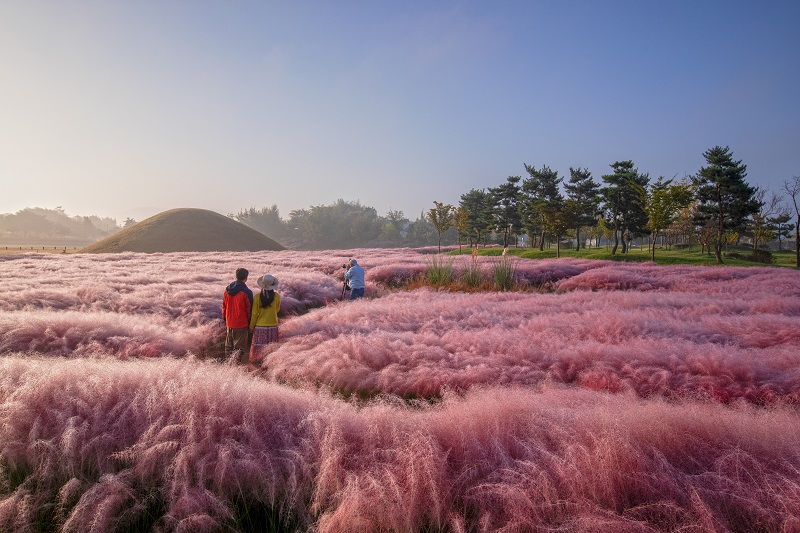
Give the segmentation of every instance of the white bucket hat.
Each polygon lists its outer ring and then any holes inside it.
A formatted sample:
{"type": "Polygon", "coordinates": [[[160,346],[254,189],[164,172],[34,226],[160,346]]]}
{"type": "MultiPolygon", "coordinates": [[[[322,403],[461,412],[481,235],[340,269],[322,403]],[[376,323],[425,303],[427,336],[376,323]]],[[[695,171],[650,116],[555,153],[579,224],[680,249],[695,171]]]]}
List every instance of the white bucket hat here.
{"type": "Polygon", "coordinates": [[[262,289],[269,290],[273,290],[277,288],[279,284],[279,280],[273,276],[269,274],[265,274],[257,279],[257,285],[262,289]]]}

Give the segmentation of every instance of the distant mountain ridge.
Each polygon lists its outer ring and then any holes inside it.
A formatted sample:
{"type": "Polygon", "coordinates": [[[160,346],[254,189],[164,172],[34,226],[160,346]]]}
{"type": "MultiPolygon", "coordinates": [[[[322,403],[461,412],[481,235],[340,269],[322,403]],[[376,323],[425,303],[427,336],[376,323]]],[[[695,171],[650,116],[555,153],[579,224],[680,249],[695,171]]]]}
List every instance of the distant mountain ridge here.
{"type": "Polygon", "coordinates": [[[80,250],[81,253],[102,253],[135,252],[151,253],[225,251],[242,251],[285,250],[284,246],[267,236],[243,224],[210,210],[191,208],[176,208],[155,215],[80,250]]]}

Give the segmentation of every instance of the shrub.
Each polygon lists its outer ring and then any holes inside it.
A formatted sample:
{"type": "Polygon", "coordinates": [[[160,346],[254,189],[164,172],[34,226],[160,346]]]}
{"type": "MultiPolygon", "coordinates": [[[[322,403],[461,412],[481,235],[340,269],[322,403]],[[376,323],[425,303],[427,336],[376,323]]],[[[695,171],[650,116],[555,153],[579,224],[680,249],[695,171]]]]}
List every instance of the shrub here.
{"type": "Polygon", "coordinates": [[[512,257],[504,255],[502,255],[500,259],[494,262],[492,268],[492,278],[495,289],[499,291],[508,291],[514,289],[515,281],[516,263],[512,257]]]}
{"type": "Polygon", "coordinates": [[[467,264],[462,272],[462,281],[465,286],[469,288],[479,288],[484,282],[485,276],[478,263],[478,258],[477,249],[474,249],[469,263],[467,264]]]}
{"type": "Polygon", "coordinates": [[[435,255],[426,263],[425,278],[426,282],[431,285],[440,287],[449,285],[454,281],[455,273],[452,260],[445,259],[442,255],[435,255]]]}
{"type": "Polygon", "coordinates": [[[726,257],[765,264],[773,264],[775,261],[774,257],[770,251],[759,249],[757,250],[751,251],[747,254],[738,252],[730,252],[725,254],[726,257]]]}

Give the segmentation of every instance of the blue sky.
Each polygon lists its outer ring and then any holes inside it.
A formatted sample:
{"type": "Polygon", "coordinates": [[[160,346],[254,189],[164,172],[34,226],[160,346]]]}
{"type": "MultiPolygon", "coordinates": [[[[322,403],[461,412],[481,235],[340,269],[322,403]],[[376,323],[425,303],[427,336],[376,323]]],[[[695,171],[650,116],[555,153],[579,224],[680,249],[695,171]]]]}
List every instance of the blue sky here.
{"type": "Polygon", "coordinates": [[[333,2],[73,1],[5,0],[0,6],[0,214],[28,207],[62,207],[70,214],[142,218],[175,207],[200,207],[224,213],[277,204],[284,219],[291,210],[347,199],[375,207],[380,214],[399,209],[413,220],[435,200],[457,204],[462,192],[501,184],[509,175],[525,175],[523,164],[547,165],[568,176],[569,166],[589,168],[598,182],[614,161],[630,159],[653,178],[697,173],[705,150],[716,145],[728,146],[748,167],[748,182],[777,191],[784,180],[800,174],[800,2],[670,1],[333,2]]]}

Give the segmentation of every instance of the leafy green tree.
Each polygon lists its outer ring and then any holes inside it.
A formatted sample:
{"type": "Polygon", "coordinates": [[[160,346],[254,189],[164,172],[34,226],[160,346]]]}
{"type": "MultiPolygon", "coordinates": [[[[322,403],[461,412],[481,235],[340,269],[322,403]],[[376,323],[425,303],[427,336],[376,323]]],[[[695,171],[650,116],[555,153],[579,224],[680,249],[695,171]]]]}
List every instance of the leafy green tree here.
{"type": "Polygon", "coordinates": [[[659,234],[673,224],[680,211],[688,206],[693,198],[692,186],[685,181],[676,183],[671,179],[665,181],[661,175],[656,182],[650,186],[649,190],[641,189],[644,201],[644,210],[648,218],[647,227],[650,231],[652,236],[651,259],[655,262],[655,252],[656,244],[659,234]]]}
{"type": "Polygon", "coordinates": [[[421,212],[419,216],[415,221],[411,222],[407,230],[407,240],[410,246],[420,247],[431,245],[437,242],[437,234],[436,229],[425,214],[421,212]]]}
{"type": "Polygon", "coordinates": [[[788,238],[791,233],[794,229],[794,224],[790,223],[792,217],[791,214],[782,207],[783,211],[773,217],[767,218],[767,227],[778,240],[778,249],[782,251],[782,241],[788,238]]]}
{"type": "Polygon", "coordinates": [[[238,214],[228,216],[248,226],[277,241],[281,242],[287,237],[288,229],[287,224],[281,219],[278,206],[274,204],[270,207],[263,207],[259,209],[252,207],[246,210],[240,210],[238,214]]]}
{"type": "Polygon", "coordinates": [[[495,226],[495,230],[502,234],[503,238],[503,246],[508,247],[509,237],[511,233],[518,233],[521,228],[520,204],[521,188],[519,184],[521,176],[509,176],[506,182],[497,187],[489,189],[493,205],[492,211],[494,218],[495,226]]]}
{"type": "Polygon", "coordinates": [[[443,233],[453,226],[454,220],[454,215],[455,207],[449,204],[445,204],[434,200],[434,208],[431,208],[428,212],[428,218],[435,228],[438,235],[438,252],[441,253],[441,237],[443,233]]]}
{"type": "Polygon", "coordinates": [[[403,244],[404,239],[407,234],[406,231],[410,223],[402,211],[394,210],[390,209],[384,217],[380,217],[380,226],[381,224],[380,239],[383,246],[399,246],[403,244]]]}
{"type": "Polygon", "coordinates": [[[462,237],[465,237],[467,234],[467,225],[469,217],[469,213],[463,208],[459,206],[460,207],[455,208],[454,217],[454,225],[457,231],[457,239],[459,247],[459,254],[461,251],[462,237]]]}
{"type": "Polygon", "coordinates": [[[544,241],[548,230],[552,230],[554,221],[558,218],[557,214],[564,204],[564,199],[558,187],[563,179],[558,176],[558,172],[551,169],[544,164],[541,169],[537,169],[533,165],[523,164],[529,175],[523,182],[522,189],[524,196],[524,201],[522,209],[525,220],[525,227],[532,236],[537,229],[540,233],[539,246],[540,251],[544,249],[544,241]]]}
{"type": "Polygon", "coordinates": [[[573,203],[573,211],[574,225],[576,240],[576,250],[580,250],[581,246],[581,227],[588,226],[592,226],[596,223],[600,200],[599,189],[599,185],[593,179],[590,172],[585,168],[577,168],[570,167],[570,178],[568,182],[564,184],[564,188],[567,194],[567,199],[573,203]]]}
{"type": "Polygon", "coordinates": [[[614,170],[613,174],[603,175],[602,180],[607,184],[600,191],[603,200],[606,223],[613,232],[614,242],[611,252],[615,254],[621,242],[623,254],[628,251],[628,242],[632,236],[641,234],[646,230],[647,218],[644,208],[644,199],[641,191],[647,187],[649,180],[648,174],[640,174],[631,160],[614,162],[611,166],[614,170]]]}
{"type": "Polygon", "coordinates": [[[571,200],[563,200],[560,202],[554,202],[540,206],[539,211],[541,215],[542,224],[545,229],[546,233],[553,236],[556,243],[556,256],[560,259],[560,245],[562,236],[566,235],[571,228],[574,228],[577,214],[577,205],[571,200]]]}
{"type": "Polygon", "coordinates": [[[740,161],[735,161],[729,147],[716,146],[707,150],[703,155],[707,163],[692,179],[695,186],[698,203],[698,224],[703,225],[711,224],[716,230],[716,237],[713,244],[717,262],[722,264],[722,247],[726,241],[725,236],[727,231],[740,232],[745,226],[747,221],[759,208],[755,195],[757,189],[748,185],[745,180],[747,167],[740,161]]]}
{"type": "Polygon", "coordinates": [[[695,223],[696,199],[693,194],[692,199],[688,205],[678,211],[669,229],[676,234],[676,241],[680,238],[681,242],[686,245],[691,249],[692,244],[696,239],[697,228],[695,223]]]}
{"type": "MultiPolygon", "coordinates": [[[[48,220],[45,215],[37,211],[37,209],[26,208],[11,216],[7,222],[7,226],[12,233],[16,233],[28,237],[46,237],[52,235],[55,228],[55,224],[48,220]]],[[[86,233],[90,233],[96,229],[88,218],[85,218],[86,227],[89,228],[86,233]]]]}
{"type": "Polygon", "coordinates": [[[711,221],[707,221],[702,225],[697,227],[696,234],[698,242],[701,246],[701,254],[705,252],[709,255],[711,255],[711,249],[718,237],[716,232],[716,228],[711,221]]]}
{"type": "Polygon", "coordinates": [[[69,217],[61,207],[50,209],[36,207],[23,209],[14,214],[7,214],[2,217],[2,230],[13,236],[48,238],[56,237],[61,238],[67,236],[82,240],[96,240],[104,237],[120,229],[117,225],[116,219],[108,217],[88,216],[79,216],[69,217]]]}
{"type": "Polygon", "coordinates": [[[493,223],[492,214],[492,205],[490,196],[485,190],[472,189],[468,192],[461,195],[460,206],[466,214],[466,220],[464,227],[470,246],[474,243],[478,244],[491,229],[493,223]]]}
{"type": "Polygon", "coordinates": [[[598,248],[599,246],[599,238],[601,237],[606,240],[606,247],[608,250],[608,244],[614,235],[614,230],[608,224],[605,217],[599,216],[595,227],[598,237],[598,248]]]}
{"type": "Polygon", "coordinates": [[[288,224],[297,235],[293,240],[297,247],[309,249],[340,249],[375,245],[380,235],[384,221],[379,218],[375,209],[367,206],[363,206],[358,202],[351,202],[340,199],[330,205],[313,206],[308,209],[295,210],[291,212],[288,224]]]}
{"type": "MultiPolygon", "coordinates": [[[[583,234],[589,242],[589,247],[591,247],[592,243],[596,243],[599,237],[600,233],[598,225],[587,225],[582,228],[583,234]]],[[[599,246],[598,242],[595,246],[599,246]]]]}

